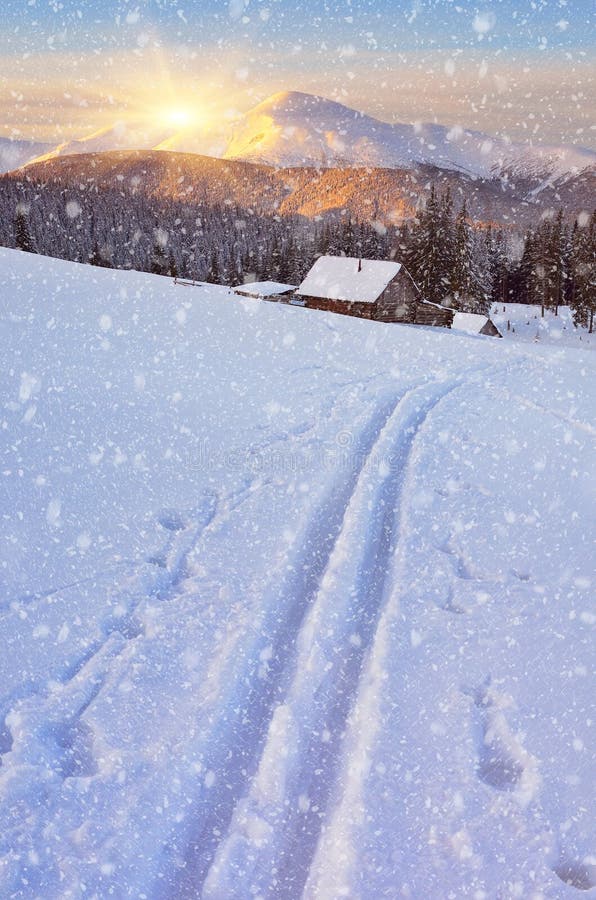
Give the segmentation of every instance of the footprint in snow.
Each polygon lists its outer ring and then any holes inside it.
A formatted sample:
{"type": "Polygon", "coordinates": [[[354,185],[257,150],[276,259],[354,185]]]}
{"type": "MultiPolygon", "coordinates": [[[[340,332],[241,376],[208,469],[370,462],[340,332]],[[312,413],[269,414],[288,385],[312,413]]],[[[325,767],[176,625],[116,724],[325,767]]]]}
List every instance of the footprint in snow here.
{"type": "Polygon", "coordinates": [[[189,575],[189,560],[197,545],[202,534],[214,518],[218,505],[218,494],[213,491],[204,491],[197,506],[191,510],[164,509],[157,515],[157,522],[169,533],[165,545],[156,552],[147,557],[146,561],[160,569],[149,593],[163,599],[171,599],[175,590],[189,575]]]}
{"type": "Polygon", "coordinates": [[[58,763],[61,775],[64,779],[74,777],[91,777],[96,774],[98,770],[93,751],[94,734],[90,726],[82,720],[78,719],[72,722],[56,724],[49,727],[48,735],[52,737],[59,750],[58,763]]]}
{"type": "Polygon", "coordinates": [[[561,861],[553,870],[560,880],[564,883],[581,891],[588,891],[596,886],[596,856],[588,857],[582,861],[561,861]]]}
{"type": "Polygon", "coordinates": [[[526,750],[519,738],[511,729],[505,711],[513,705],[512,699],[506,695],[498,692],[491,685],[491,679],[489,675],[479,688],[463,691],[473,698],[480,722],[481,740],[479,744],[477,774],[480,780],[489,786],[501,791],[515,792],[524,806],[533,799],[540,786],[540,779],[537,760],[526,750]]]}
{"type": "Polygon", "coordinates": [[[188,526],[188,518],[182,513],[175,509],[162,509],[157,517],[157,520],[164,529],[170,532],[177,532],[182,530],[188,526]]]}

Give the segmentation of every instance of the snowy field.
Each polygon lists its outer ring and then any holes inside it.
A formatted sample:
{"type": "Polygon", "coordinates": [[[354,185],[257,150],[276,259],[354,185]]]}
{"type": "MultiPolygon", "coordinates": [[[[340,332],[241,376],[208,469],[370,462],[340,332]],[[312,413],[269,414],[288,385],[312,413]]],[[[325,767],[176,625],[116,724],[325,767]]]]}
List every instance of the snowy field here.
{"type": "Polygon", "coordinates": [[[156,276],[91,268],[0,249],[1,442],[0,631],[0,898],[246,899],[251,898],[475,898],[571,898],[596,895],[596,801],[594,793],[594,508],[596,356],[578,342],[533,340],[536,327],[505,340],[376,323],[235,297],[222,287],[178,287],[156,276]]]}
{"type": "Polygon", "coordinates": [[[556,316],[553,311],[547,310],[542,318],[540,307],[521,304],[494,304],[490,314],[492,319],[504,338],[516,341],[528,341],[565,347],[575,347],[579,349],[596,349],[596,334],[590,334],[586,328],[581,327],[575,328],[572,311],[569,307],[560,307],[556,316]]]}

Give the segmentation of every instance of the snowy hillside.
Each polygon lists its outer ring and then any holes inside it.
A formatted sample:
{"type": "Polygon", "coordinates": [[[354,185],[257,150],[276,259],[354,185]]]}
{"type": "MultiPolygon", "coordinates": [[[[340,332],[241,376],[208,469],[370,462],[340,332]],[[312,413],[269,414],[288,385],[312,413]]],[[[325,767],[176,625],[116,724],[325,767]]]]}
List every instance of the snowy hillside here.
{"type": "Polygon", "coordinates": [[[46,150],[35,158],[27,160],[27,164],[36,164],[62,156],[71,156],[90,153],[99,153],[109,151],[144,149],[158,148],[171,134],[171,130],[159,124],[152,127],[144,123],[132,123],[118,122],[111,126],[103,128],[85,137],[64,142],[46,150]]]}
{"type": "Polygon", "coordinates": [[[239,159],[279,166],[337,166],[410,167],[419,163],[458,170],[481,177],[491,177],[507,171],[508,177],[545,181],[576,173],[596,163],[596,154],[590,150],[562,146],[558,147],[509,143],[482,133],[461,128],[421,122],[414,124],[388,124],[327,99],[298,92],[281,92],[270,97],[246,114],[226,151],[226,158],[239,159]]]}
{"type": "Polygon", "coordinates": [[[220,286],[177,287],[167,278],[83,266],[1,249],[0,323],[2,396],[0,580],[0,898],[299,898],[569,898],[596,893],[593,682],[593,546],[596,356],[578,349],[383,324],[236,297],[220,286]]]}
{"type": "Polygon", "coordinates": [[[503,337],[515,341],[526,341],[563,347],[575,347],[579,349],[596,349],[596,334],[589,334],[588,329],[574,324],[572,310],[568,307],[560,307],[556,316],[553,311],[546,309],[543,317],[540,307],[522,304],[494,304],[491,313],[492,320],[500,331],[503,337]]]}
{"type": "Polygon", "coordinates": [[[22,166],[48,152],[52,149],[51,145],[33,141],[25,140],[14,140],[10,138],[0,137],[0,174],[7,172],[22,166]]]}

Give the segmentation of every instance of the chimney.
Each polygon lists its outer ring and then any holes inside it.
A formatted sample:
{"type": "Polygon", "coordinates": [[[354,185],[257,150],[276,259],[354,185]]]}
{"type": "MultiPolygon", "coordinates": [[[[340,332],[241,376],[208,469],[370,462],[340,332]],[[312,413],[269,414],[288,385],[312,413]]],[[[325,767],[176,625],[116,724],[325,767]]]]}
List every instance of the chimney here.
{"type": "Polygon", "coordinates": [[[363,259],[359,258],[358,265],[358,272],[361,272],[362,270],[362,260],[363,259]]]}

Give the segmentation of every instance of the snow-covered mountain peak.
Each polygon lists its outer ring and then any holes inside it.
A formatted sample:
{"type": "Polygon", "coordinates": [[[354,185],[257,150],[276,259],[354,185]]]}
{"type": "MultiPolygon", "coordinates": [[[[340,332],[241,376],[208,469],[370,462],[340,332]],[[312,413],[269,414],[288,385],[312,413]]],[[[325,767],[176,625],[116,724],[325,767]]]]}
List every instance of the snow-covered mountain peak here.
{"type": "Polygon", "coordinates": [[[350,166],[409,167],[424,164],[463,171],[477,177],[511,176],[529,178],[536,182],[553,180],[569,174],[576,174],[596,162],[596,153],[582,148],[516,143],[462,127],[420,122],[390,124],[326,98],[295,91],[284,91],[272,95],[250,110],[240,122],[225,152],[225,158],[240,159],[282,167],[312,165],[321,167],[350,166]]]}
{"type": "Polygon", "coordinates": [[[254,107],[252,112],[258,112],[262,114],[272,113],[288,117],[304,115],[319,115],[346,116],[350,118],[363,118],[364,114],[348,107],[339,102],[320,96],[298,91],[281,91],[273,94],[254,107]]]}
{"type": "Polygon", "coordinates": [[[389,161],[386,153],[380,153],[374,138],[378,131],[393,127],[329,99],[296,91],[278,92],[267,98],[247,113],[241,121],[225,152],[225,158],[233,158],[282,166],[314,165],[327,167],[348,164],[406,166],[409,161],[402,148],[395,147],[389,161]]]}

